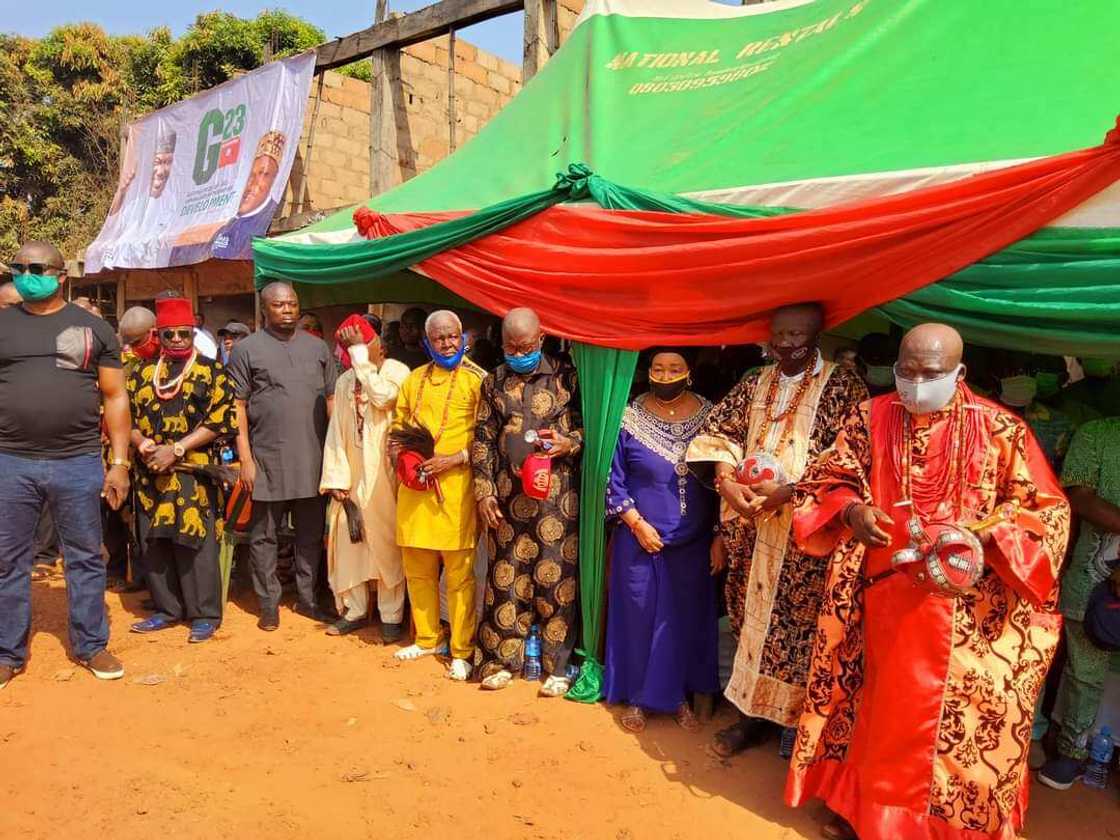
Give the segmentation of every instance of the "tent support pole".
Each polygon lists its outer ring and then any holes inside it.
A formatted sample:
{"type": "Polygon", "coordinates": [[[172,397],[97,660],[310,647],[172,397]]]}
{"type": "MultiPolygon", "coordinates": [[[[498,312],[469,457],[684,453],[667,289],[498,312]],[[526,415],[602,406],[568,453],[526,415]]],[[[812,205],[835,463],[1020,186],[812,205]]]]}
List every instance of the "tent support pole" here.
{"type": "MultiPolygon", "coordinates": [[[[388,153],[385,147],[385,138],[386,116],[384,112],[386,103],[393,105],[392,96],[386,96],[387,73],[386,50],[392,47],[375,50],[371,56],[371,96],[369,150],[369,182],[371,195],[376,195],[389,187],[387,173],[382,177],[383,157],[388,153]]],[[[375,13],[375,25],[384,22],[388,13],[388,0],[376,0],[375,13]]],[[[395,112],[393,118],[395,124],[395,112]]]]}
{"type": "Polygon", "coordinates": [[[310,126],[308,130],[307,139],[303,157],[301,193],[298,204],[298,212],[307,212],[311,209],[310,181],[311,165],[315,136],[323,93],[325,72],[317,73],[318,81],[310,126]]]}
{"type": "Polygon", "coordinates": [[[456,32],[454,28],[449,30],[448,58],[448,126],[449,130],[448,147],[449,153],[454,152],[456,148],[456,99],[455,86],[456,64],[456,32]]]}
{"type": "Polygon", "coordinates": [[[522,84],[526,83],[544,64],[555,52],[559,44],[559,26],[556,0],[525,0],[524,9],[523,59],[522,84]]]}

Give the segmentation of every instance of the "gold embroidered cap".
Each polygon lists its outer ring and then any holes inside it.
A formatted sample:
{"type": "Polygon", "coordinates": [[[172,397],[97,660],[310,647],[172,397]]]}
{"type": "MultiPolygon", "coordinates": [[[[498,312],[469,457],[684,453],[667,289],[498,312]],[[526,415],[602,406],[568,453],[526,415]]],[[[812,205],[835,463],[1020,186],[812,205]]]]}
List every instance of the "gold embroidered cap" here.
{"type": "Polygon", "coordinates": [[[281,161],[286,141],[284,134],[278,131],[269,131],[262,136],[259,142],[255,153],[255,157],[264,156],[272,157],[279,164],[281,161]]]}

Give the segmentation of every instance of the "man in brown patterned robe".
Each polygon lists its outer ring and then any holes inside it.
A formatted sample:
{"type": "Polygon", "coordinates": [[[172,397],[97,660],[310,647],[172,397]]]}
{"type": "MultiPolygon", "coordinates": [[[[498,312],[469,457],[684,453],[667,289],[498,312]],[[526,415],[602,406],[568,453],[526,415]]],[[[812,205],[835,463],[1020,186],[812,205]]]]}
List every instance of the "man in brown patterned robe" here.
{"type": "Polygon", "coordinates": [[[702,431],[689,446],[688,462],[715,462],[717,488],[723,500],[718,537],[727,555],[728,571],[725,594],[732,630],[739,641],[727,697],[742,712],[738,722],[717,734],[711,748],[726,758],[763,741],[769,722],[791,728],[800,715],[827,561],[806,556],[794,545],[790,536],[793,487],[808,463],[833,442],[841,418],[868,395],[857,374],[822,359],[817,345],[824,312],[817,304],[803,304],[777,309],[771,323],[770,349],[777,363],[747,374],[725,399],[715,407],[702,431]],[[750,487],[734,479],[736,465],[758,453],[766,453],[777,460],[785,474],[766,478],[750,487]]]}
{"type": "Polygon", "coordinates": [[[569,688],[565,673],[576,637],[577,595],[579,454],[582,443],[582,424],[575,369],[569,364],[541,353],[543,337],[537,315],[530,309],[514,309],[503,322],[503,350],[506,362],[484,380],[472,454],[475,492],[481,521],[486,525],[490,564],[475,661],[484,688],[504,688],[524,664],[525,641],[533,624],[539,627],[542,644],[542,667],[548,677],[540,692],[546,696],[562,696],[569,688]],[[520,472],[524,459],[535,451],[551,456],[551,476],[547,499],[532,498],[523,491],[520,472]],[[526,440],[526,432],[534,432],[541,439],[536,443],[526,440]]]}

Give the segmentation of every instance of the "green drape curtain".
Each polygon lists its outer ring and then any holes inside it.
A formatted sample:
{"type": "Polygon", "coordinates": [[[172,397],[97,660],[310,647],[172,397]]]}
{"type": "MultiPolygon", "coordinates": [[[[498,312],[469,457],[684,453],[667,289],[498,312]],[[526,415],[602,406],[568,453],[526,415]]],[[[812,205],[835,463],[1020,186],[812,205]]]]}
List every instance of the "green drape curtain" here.
{"type": "Polygon", "coordinates": [[[878,308],[890,320],[906,328],[931,320],[952,323],[970,343],[1041,354],[1111,357],[1120,357],[1120,341],[1116,340],[1120,322],[1120,229],[1047,228],[945,279],[878,308]]]}
{"type": "MultiPolygon", "coordinates": [[[[1120,229],[1045,228],[949,277],[881,307],[878,311],[905,328],[931,318],[956,326],[971,343],[1029,351],[1071,355],[1117,356],[1115,328],[1120,319],[1120,229]]],[[[254,241],[255,270],[258,288],[277,276],[312,288],[332,284],[362,282],[368,289],[375,278],[399,272],[434,255],[495,232],[561,202],[589,200],[607,209],[713,214],[737,217],[765,217],[798,211],[794,209],[720,204],[625,187],[595,175],[578,163],[559,175],[554,188],[505,201],[464,216],[383,239],[330,245],[304,245],[279,239],[254,241]]]]}
{"type": "Polygon", "coordinates": [[[627,404],[638,357],[636,352],[576,343],[572,352],[579,376],[585,440],[582,458],[579,547],[582,631],[582,665],[580,675],[567,697],[580,702],[593,703],[601,698],[603,666],[598,658],[603,632],[606,556],[605,533],[605,494],[612,459],[617,442],[623,413],[627,404]]]}

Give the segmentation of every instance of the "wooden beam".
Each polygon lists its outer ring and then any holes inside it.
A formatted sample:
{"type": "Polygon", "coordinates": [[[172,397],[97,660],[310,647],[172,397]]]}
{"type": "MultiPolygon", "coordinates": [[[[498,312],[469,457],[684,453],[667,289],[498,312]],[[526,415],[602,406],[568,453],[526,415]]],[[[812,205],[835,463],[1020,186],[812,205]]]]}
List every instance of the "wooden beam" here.
{"type": "Polygon", "coordinates": [[[516,11],[524,6],[524,0],[443,0],[400,17],[389,19],[360,31],[318,46],[316,70],[320,71],[338,67],[372,55],[379,49],[387,47],[399,48],[447,34],[452,28],[456,29],[516,11]]]}
{"type": "MultiPolygon", "coordinates": [[[[371,97],[369,143],[369,189],[372,196],[384,190],[382,183],[385,177],[381,174],[386,118],[385,109],[387,104],[392,109],[392,98],[386,96],[386,62],[384,50],[377,50],[371,56],[371,97]]],[[[375,13],[375,27],[386,20],[388,12],[388,0],[376,0],[375,13]]],[[[395,114],[391,115],[395,122],[395,114]]]]}
{"type": "Polygon", "coordinates": [[[317,124],[319,119],[320,106],[322,101],[325,73],[319,73],[314,105],[303,157],[301,193],[299,197],[293,196],[292,212],[307,212],[312,209],[309,183],[311,171],[312,157],[317,124]]]}
{"type": "Polygon", "coordinates": [[[127,308],[126,295],[126,286],[123,273],[118,273],[115,283],[116,289],[116,315],[118,326],[127,308]]]}
{"type": "Polygon", "coordinates": [[[524,84],[543,67],[544,63],[554,54],[559,45],[559,26],[556,0],[525,0],[522,82],[524,84]]]}
{"type": "Polygon", "coordinates": [[[449,138],[448,149],[450,153],[456,150],[456,99],[455,86],[456,64],[456,31],[452,28],[449,33],[448,62],[448,116],[449,138]]]}

